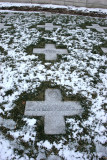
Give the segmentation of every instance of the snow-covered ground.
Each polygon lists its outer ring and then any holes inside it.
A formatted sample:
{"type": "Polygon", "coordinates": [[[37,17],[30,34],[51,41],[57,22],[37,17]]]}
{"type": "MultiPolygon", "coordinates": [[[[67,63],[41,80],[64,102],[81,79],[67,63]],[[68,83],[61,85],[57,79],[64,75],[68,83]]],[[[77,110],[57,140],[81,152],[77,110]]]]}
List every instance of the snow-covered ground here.
{"type": "MultiPolygon", "coordinates": [[[[106,120],[106,116],[105,111],[107,102],[106,98],[107,92],[106,88],[107,80],[107,72],[106,68],[107,60],[106,55],[101,51],[101,46],[107,47],[107,32],[103,33],[91,29],[87,29],[86,26],[95,23],[103,26],[107,26],[107,20],[102,18],[97,18],[59,14],[55,15],[55,14],[50,17],[46,17],[38,12],[12,12],[2,11],[0,14],[0,23],[4,23],[12,27],[6,28],[0,30],[0,107],[0,116],[5,119],[12,119],[16,124],[15,129],[10,129],[2,124],[0,127],[0,160],[9,160],[13,159],[28,160],[40,159],[39,157],[43,156],[46,157],[52,154],[58,155],[65,160],[79,160],[86,159],[84,160],[94,159],[96,160],[102,157],[107,157],[105,148],[106,136],[106,130],[105,126],[106,120]],[[64,94],[63,98],[67,101],[68,97],[73,97],[79,101],[84,109],[84,114],[80,117],[76,116],[72,117],[68,117],[65,119],[66,125],[66,135],[50,136],[44,135],[43,130],[43,120],[40,118],[30,117],[28,118],[23,116],[24,112],[25,102],[28,100],[36,100],[43,90],[40,88],[44,87],[43,82],[49,82],[54,86],[59,86],[64,94]],[[57,47],[62,48],[64,47],[68,49],[69,54],[59,57],[57,61],[53,62],[48,62],[39,56],[32,53],[32,49],[36,46],[41,47],[45,46],[45,43],[55,43],[57,47]],[[51,32],[46,31],[43,29],[39,29],[35,26],[39,24],[51,23],[61,25],[62,29],[57,29],[51,32]]],[[[6,4],[0,2],[0,6],[6,4]]]]}

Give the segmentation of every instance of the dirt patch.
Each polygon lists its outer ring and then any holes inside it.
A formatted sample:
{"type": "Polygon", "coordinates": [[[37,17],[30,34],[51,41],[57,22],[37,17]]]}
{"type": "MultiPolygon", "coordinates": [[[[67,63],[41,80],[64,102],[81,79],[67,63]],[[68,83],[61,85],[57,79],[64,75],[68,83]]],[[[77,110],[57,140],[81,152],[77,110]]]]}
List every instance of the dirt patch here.
{"type": "Polygon", "coordinates": [[[38,6],[34,7],[22,6],[20,7],[14,6],[10,7],[0,7],[0,10],[5,10],[20,11],[42,11],[54,13],[68,14],[75,15],[81,15],[85,16],[98,17],[106,18],[107,16],[107,14],[105,13],[100,13],[93,11],[91,11],[87,13],[83,11],[73,10],[69,10],[65,8],[53,8],[39,7],[38,6]]]}

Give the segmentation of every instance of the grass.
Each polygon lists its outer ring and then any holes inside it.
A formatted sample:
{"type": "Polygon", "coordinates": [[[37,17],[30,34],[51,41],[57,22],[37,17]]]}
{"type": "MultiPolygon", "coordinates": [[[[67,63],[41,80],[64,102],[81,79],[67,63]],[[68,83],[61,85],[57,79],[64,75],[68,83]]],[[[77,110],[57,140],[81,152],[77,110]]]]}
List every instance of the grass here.
{"type": "MultiPolygon", "coordinates": [[[[96,115],[99,112],[93,110],[98,108],[96,106],[101,102],[97,99],[106,97],[103,94],[104,88],[104,79],[103,78],[106,73],[106,64],[107,62],[104,58],[105,54],[102,52],[101,47],[106,47],[106,31],[104,34],[100,33],[95,30],[87,30],[85,26],[95,23],[105,26],[106,24],[106,19],[88,17],[67,15],[53,15],[49,18],[33,13],[15,13],[12,17],[7,19],[7,21],[12,27],[3,32],[0,30],[0,51],[3,73],[1,74],[3,86],[0,86],[2,93],[3,100],[0,103],[1,104],[0,108],[3,112],[0,113],[1,117],[8,119],[13,119],[17,124],[15,129],[11,130],[1,126],[0,129],[3,135],[14,144],[14,152],[22,158],[26,154],[30,158],[36,159],[40,150],[43,149],[47,157],[52,153],[58,155],[60,150],[65,147],[68,147],[71,152],[72,150],[72,146],[75,152],[80,152],[84,158],[84,153],[87,153],[88,159],[93,159],[99,156],[95,155],[96,149],[94,142],[96,135],[100,135],[95,130],[99,122],[96,115]],[[81,116],[77,115],[65,117],[66,129],[66,135],[48,135],[44,134],[44,117],[27,117],[28,120],[36,119],[36,125],[31,128],[30,127],[25,120],[24,112],[25,110],[26,101],[41,101],[45,100],[45,90],[48,88],[56,88],[61,90],[62,97],[62,101],[79,101],[84,111],[81,116]],[[44,48],[46,43],[55,44],[56,48],[67,49],[69,53],[68,55],[58,55],[57,60],[55,61],[46,61],[44,54],[37,55],[33,54],[33,48],[44,48]],[[38,29],[36,25],[40,24],[51,23],[62,26],[62,29],[50,31],[49,32],[42,29],[38,29]],[[62,148],[59,149],[53,145],[52,148],[48,149],[42,145],[39,148],[38,143],[47,141],[52,144],[55,142],[57,145],[62,143],[62,148]],[[24,138],[24,134],[29,133],[30,131],[30,137],[26,143],[24,138]],[[7,105],[12,108],[8,111],[5,111],[7,105]],[[92,123],[88,124],[89,118],[93,119],[92,123]],[[14,134],[18,132],[20,133],[16,139],[14,134]],[[45,79],[41,80],[41,75],[45,79]],[[33,133],[37,133],[34,137],[33,133]]],[[[103,103],[104,98],[98,110],[105,111],[106,102],[103,103]]],[[[62,159],[65,159],[64,155],[61,155],[62,159]]],[[[105,126],[104,122],[101,126],[105,126]]],[[[2,20],[5,17],[1,16],[2,20]]]]}
{"type": "MultiPolygon", "coordinates": [[[[51,84],[51,82],[45,82],[41,84],[39,88],[37,88],[36,95],[34,94],[36,93],[27,93],[25,92],[20,95],[18,99],[14,102],[15,106],[10,112],[10,117],[8,118],[12,118],[17,124],[15,130],[21,129],[25,124],[25,122],[23,120],[25,107],[26,101],[41,101],[45,100],[45,91],[47,88],[51,88],[55,89],[56,88],[61,90],[61,93],[63,96],[62,100],[65,101],[78,101],[80,102],[82,107],[83,107],[85,111],[83,112],[82,117],[78,116],[66,117],[67,118],[72,118],[72,117],[76,119],[77,120],[86,120],[88,117],[89,112],[88,110],[89,106],[90,108],[91,102],[88,102],[85,97],[83,97],[80,95],[79,94],[70,96],[66,96],[64,90],[67,89],[54,84],[51,84]]],[[[36,131],[37,133],[35,141],[35,146],[38,141],[43,141],[47,140],[51,143],[55,142],[54,141],[58,142],[62,136],[60,135],[46,135],[44,132],[44,118],[42,117],[31,117],[37,119],[37,124],[36,131]]],[[[67,127],[67,132],[63,137],[67,139],[68,137],[68,131],[70,135],[69,127],[68,129],[67,127]]],[[[84,134],[88,134],[88,133],[84,127],[83,135],[84,134]]],[[[8,91],[8,94],[11,94],[12,91],[8,91]]],[[[72,132],[71,135],[72,137],[72,132]]],[[[11,139],[11,136],[10,137],[11,139]]]]}
{"type": "Polygon", "coordinates": [[[5,49],[0,46],[0,50],[1,54],[2,54],[6,56],[7,54],[8,53],[4,50],[5,49]]]}

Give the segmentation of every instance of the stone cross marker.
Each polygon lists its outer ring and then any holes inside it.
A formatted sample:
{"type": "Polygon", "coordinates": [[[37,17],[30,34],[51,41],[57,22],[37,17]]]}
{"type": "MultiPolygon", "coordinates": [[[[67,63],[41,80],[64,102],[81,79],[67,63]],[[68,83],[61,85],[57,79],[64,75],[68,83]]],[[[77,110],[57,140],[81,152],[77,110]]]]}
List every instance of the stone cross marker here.
{"type": "Polygon", "coordinates": [[[56,49],[54,44],[47,44],[46,43],[45,48],[35,48],[33,49],[33,53],[40,54],[45,54],[45,59],[48,60],[56,60],[57,58],[57,54],[61,55],[65,54],[69,54],[68,53],[67,49],[56,49]]]}
{"type": "Polygon", "coordinates": [[[45,134],[65,134],[65,125],[64,116],[71,116],[77,114],[81,114],[83,111],[82,107],[80,106],[79,102],[71,101],[66,101],[68,102],[62,101],[62,98],[61,93],[59,89],[47,89],[45,92],[45,101],[28,101],[26,102],[25,113],[23,113],[27,116],[43,116],[44,118],[44,128],[45,134]]]}
{"type": "Polygon", "coordinates": [[[0,23],[0,29],[5,28],[10,28],[12,26],[4,26],[7,24],[3,23],[0,23]]]}
{"type": "Polygon", "coordinates": [[[9,19],[13,16],[15,16],[15,14],[11,12],[9,12],[5,14],[2,14],[6,17],[2,19],[5,21],[9,19]]]}
{"type": "Polygon", "coordinates": [[[91,28],[95,29],[100,32],[105,32],[104,29],[107,29],[107,27],[103,27],[97,24],[92,24],[92,26],[86,26],[87,28],[91,28]]]}
{"type": "Polygon", "coordinates": [[[9,119],[3,119],[1,116],[0,119],[0,126],[5,126],[6,128],[13,129],[15,128],[16,124],[13,120],[9,119]]]}
{"type": "Polygon", "coordinates": [[[45,16],[48,17],[50,17],[52,15],[51,12],[45,12],[45,16]]]}
{"type": "Polygon", "coordinates": [[[40,15],[45,15],[47,17],[51,17],[52,16],[51,12],[40,12],[40,15]]]}
{"type": "Polygon", "coordinates": [[[53,23],[45,23],[45,25],[37,25],[38,28],[45,28],[46,31],[51,31],[55,28],[61,28],[61,26],[57,25],[53,25],[53,23]]]}

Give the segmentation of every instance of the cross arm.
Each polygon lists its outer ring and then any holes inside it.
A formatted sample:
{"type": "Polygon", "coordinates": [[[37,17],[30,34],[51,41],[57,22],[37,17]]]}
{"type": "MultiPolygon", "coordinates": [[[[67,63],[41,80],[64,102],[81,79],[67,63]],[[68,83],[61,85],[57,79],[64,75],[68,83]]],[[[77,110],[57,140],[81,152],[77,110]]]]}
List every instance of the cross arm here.
{"type": "Polygon", "coordinates": [[[33,101],[28,101],[26,102],[25,113],[24,114],[28,116],[44,116],[43,111],[43,109],[44,101],[35,101],[37,102],[33,101]]]}
{"type": "Polygon", "coordinates": [[[34,48],[33,51],[33,53],[40,54],[42,54],[43,53],[44,55],[44,49],[42,48],[34,48]]]}
{"type": "Polygon", "coordinates": [[[37,25],[38,28],[45,28],[45,25],[37,25]]]}
{"type": "Polygon", "coordinates": [[[68,116],[77,114],[81,114],[83,111],[82,107],[81,106],[78,102],[69,102],[71,101],[65,102],[51,102],[51,103],[47,101],[48,102],[44,101],[28,101],[26,102],[25,115],[32,116],[32,115],[35,116],[44,116],[48,113],[50,114],[55,113],[53,114],[58,113],[63,116],[68,116]]]}

